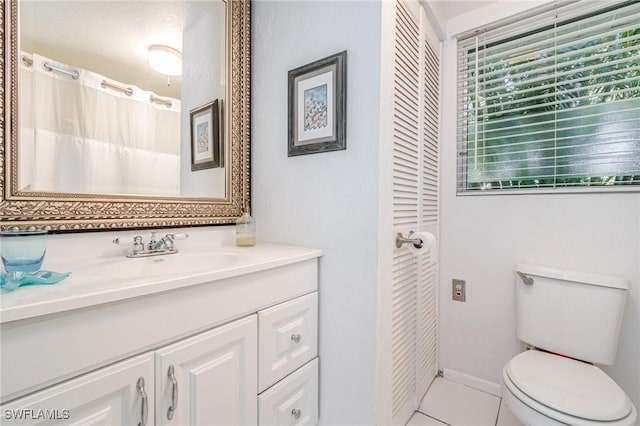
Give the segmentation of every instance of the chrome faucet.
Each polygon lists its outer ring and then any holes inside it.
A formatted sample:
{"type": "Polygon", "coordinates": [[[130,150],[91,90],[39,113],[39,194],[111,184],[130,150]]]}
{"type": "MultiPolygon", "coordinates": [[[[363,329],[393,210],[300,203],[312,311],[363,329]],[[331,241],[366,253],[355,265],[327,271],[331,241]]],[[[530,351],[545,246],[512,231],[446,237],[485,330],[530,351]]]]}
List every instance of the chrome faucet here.
{"type": "MultiPolygon", "coordinates": [[[[168,234],[158,241],[156,241],[155,236],[155,232],[152,232],[152,235],[149,244],[148,243],[149,250],[162,250],[162,249],[170,251],[174,251],[174,242],[176,238],[176,234],[168,234]]],[[[185,235],[185,239],[187,234],[178,234],[178,236],[185,235]]]]}
{"type": "Polygon", "coordinates": [[[184,233],[176,234],[167,234],[159,240],[156,240],[155,232],[152,233],[146,250],[141,236],[136,236],[132,238],[117,238],[113,240],[113,243],[118,245],[132,243],[132,251],[127,254],[128,258],[155,256],[169,254],[174,254],[179,251],[174,247],[174,240],[182,240],[188,238],[188,234],[184,233]]]}

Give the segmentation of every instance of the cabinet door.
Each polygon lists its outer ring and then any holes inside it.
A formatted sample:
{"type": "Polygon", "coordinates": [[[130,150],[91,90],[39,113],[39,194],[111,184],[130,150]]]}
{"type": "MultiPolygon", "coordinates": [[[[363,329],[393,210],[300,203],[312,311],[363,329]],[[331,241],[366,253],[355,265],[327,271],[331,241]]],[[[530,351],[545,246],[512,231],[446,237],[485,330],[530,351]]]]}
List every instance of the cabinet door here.
{"type": "Polygon", "coordinates": [[[215,425],[255,425],[257,421],[257,323],[256,314],[181,341],[156,351],[156,424],[181,426],[192,425],[204,426],[215,425]]]}
{"type": "Polygon", "coordinates": [[[154,424],[154,381],[153,354],[145,354],[84,375],[43,391],[37,392],[14,401],[0,407],[0,424],[5,425],[38,425],[42,424],[95,426],[118,425],[150,426],[154,424]]]}

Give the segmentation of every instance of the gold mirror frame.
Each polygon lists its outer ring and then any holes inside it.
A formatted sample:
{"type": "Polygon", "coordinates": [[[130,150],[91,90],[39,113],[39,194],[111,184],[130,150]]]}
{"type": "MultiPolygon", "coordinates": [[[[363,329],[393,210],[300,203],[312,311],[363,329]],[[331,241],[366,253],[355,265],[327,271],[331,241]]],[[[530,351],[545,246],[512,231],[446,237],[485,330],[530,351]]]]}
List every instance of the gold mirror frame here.
{"type": "Polygon", "coordinates": [[[17,147],[18,143],[17,112],[18,65],[17,58],[17,0],[0,0],[0,26],[1,30],[0,53],[3,59],[0,75],[0,84],[4,91],[0,100],[0,229],[95,230],[110,230],[130,228],[198,226],[234,223],[245,207],[250,207],[250,0],[228,0],[228,45],[230,49],[228,70],[230,94],[229,110],[230,138],[230,169],[227,174],[229,192],[224,200],[197,198],[98,195],[90,194],[59,194],[39,192],[21,192],[17,187],[17,147]]]}

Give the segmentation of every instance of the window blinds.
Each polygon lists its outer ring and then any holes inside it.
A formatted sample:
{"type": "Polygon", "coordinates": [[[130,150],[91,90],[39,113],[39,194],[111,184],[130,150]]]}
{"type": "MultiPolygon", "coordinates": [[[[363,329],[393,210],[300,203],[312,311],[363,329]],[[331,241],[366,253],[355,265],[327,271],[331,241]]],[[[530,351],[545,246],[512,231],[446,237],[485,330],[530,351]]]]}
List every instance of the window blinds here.
{"type": "Polygon", "coordinates": [[[581,187],[595,188],[640,189],[640,1],[621,2],[585,2],[557,3],[552,9],[539,11],[534,15],[461,36],[458,41],[458,192],[489,192],[535,188],[550,190],[581,187]]]}

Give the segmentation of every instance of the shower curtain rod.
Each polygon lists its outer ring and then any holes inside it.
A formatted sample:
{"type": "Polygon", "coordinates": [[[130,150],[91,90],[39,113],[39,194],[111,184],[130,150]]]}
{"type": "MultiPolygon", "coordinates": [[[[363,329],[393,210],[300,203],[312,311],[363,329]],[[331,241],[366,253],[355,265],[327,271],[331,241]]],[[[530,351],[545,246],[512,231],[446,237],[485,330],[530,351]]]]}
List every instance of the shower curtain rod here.
{"type": "MultiPolygon", "coordinates": [[[[66,74],[70,75],[74,79],[79,79],[79,72],[76,70],[71,70],[67,69],[54,65],[44,62],[42,67],[49,72],[53,71],[57,71],[66,74]]],[[[33,66],[33,59],[23,55],[21,56],[21,60],[24,65],[29,67],[33,66]]]]}
{"type": "MultiPolygon", "coordinates": [[[[56,71],[70,75],[73,79],[79,79],[79,72],[75,70],[70,70],[53,65],[46,62],[42,66],[48,71],[56,71]]],[[[101,83],[101,88],[110,88],[121,92],[130,97],[133,93],[133,88],[121,86],[110,82],[104,79],[101,83]]],[[[152,94],[149,99],[150,103],[155,103],[163,105],[168,108],[172,108],[172,102],[169,100],[157,97],[152,94]]],[[[33,66],[33,59],[26,56],[22,56],[21,61],[27,66],[33,66]]]]}
{"type": "Polygon", "coordinates": [[[51,72],[52,71],[56,71],[70,76],[74,79],[78,79],[79,77],[79,72],[76,70],[63,68],[56,65],[51,64],[47,62],[42,63],[44,69],[51,72]]]}
{"type": "Polygon", "coordinates": [[[126,87],[111,83],[104,79],[101,83],[101,87],[104,88],[110,88],[121,92],[127,95],[127,96],[131,96],[133,93],[133,89],[129,87],[126,87]]]}
{"type": "MultiPolygon", "coordinates": [[[[121,86],[110,82],[106,80],[102,80],[101,87],[106,88],[110,88],[124,93],[128,96],[133,95],[133,89],[130,87],[121,86]]],[[[160,98],[151,94],[149,100],[150,103],[155,103],[163,105],[168,108],[172,108],[172,102],[169,100],[160,98]]]]}
{"type": "Polygon", "coordinates": [[[171,108],[172,104],[173,103],[169,100],[159,98],[153,95],[150,95],[150,102],[159,104],[164,105],[168,108],[171,108]]]}

